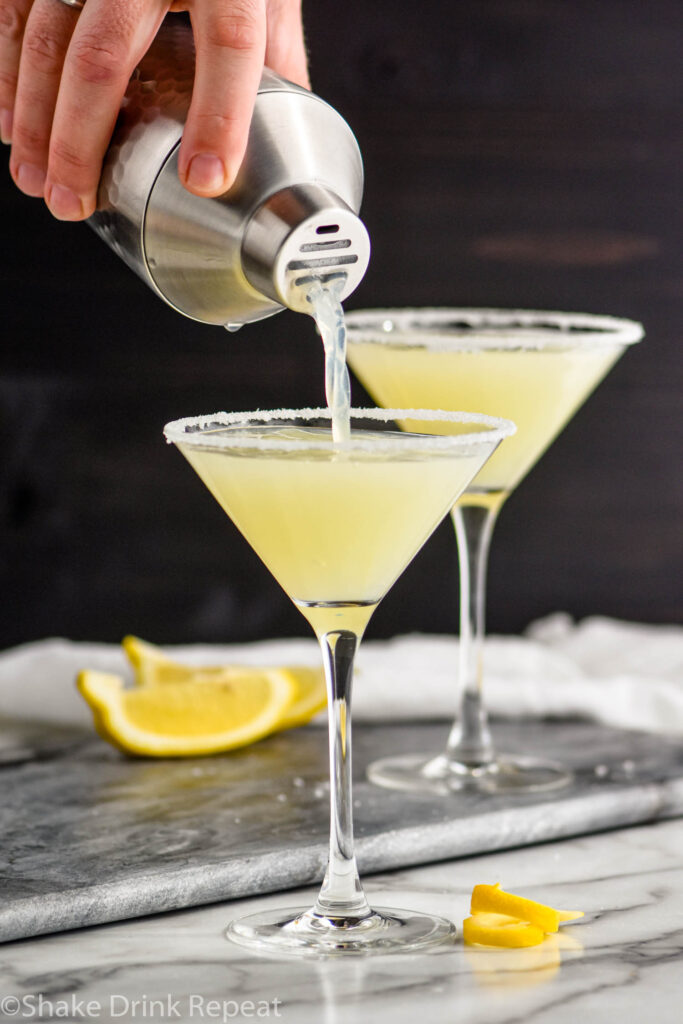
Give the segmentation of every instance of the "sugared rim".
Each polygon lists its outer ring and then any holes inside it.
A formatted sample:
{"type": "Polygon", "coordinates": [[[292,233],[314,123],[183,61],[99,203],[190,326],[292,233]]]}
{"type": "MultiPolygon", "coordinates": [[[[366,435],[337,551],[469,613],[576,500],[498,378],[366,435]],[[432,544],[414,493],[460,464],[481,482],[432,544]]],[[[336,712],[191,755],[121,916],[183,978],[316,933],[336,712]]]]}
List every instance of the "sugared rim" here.
{"type": "MultiPolygon", "coordinates": [[[[221,449],[247,448],[280,451],[330,450],[330,441],[291,440],[256,438],[245,435],[211,433],[226,427],[266,424],[275,420],[293,421],[331,419],[331,412],[325,408],[306,408],[297,410],[287,409],[235,413],[219,412],[213,414],[182,418],[168,423],[164,428],[164,435],[168,443],[197,445],[221,449]]],[[[351,408],[351,418],[376,421],[405,420],[442,421],[477,424],[488,429],[465,434],[450,435],[414,434],[397,432],[391,435],[382,435],[382,447],[387,449],[418,450],[428,445],[431,449],[444,450],[458,446],[469,446],[480,443],[495,444],[516,432],[516,426],[511,421],[483,414],[437,410],[406,409],[351,408]]],[[[356,437],[352,433],[350,442],[334,443],[334,449],[377,451],[378,442],[356,437]]]]}
{"type": "Polygon", "coordinates": [[[550,311],[518,310],[510,309],[428,307],[424,308],[398,308],[355,310],[345,314],[349,344],[366,342],[445,350],[451,349],[566,348],[594,347],[605,345],[631,345],[641,340],[645,332],[640,322],[604,315],[550,311]]]}

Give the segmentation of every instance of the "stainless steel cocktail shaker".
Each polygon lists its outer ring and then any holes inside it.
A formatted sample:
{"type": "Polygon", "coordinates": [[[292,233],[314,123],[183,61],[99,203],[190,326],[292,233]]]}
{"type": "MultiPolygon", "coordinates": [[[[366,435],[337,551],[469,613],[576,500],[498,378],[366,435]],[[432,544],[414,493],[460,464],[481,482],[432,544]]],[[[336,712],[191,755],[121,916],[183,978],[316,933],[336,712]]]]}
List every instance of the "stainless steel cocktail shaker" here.
{"type": "Polygon", "coordinates": [[[216,199],[198,198],[183,188],[177,174],[178,148],[191,97],[194,69],[194,48],[190,27],[169,17],[131,80],[103,167],[96,212],[88,222],[113,250],[168,304],[192,319],[233,328],[267,317],[285,307],[306,311],[305,288],[313,276],[321,280],[343,277],[342,298],[351,293],[362,279],[369,259],[369,238],[358,216],[363,186],[362,162],[356,139],[341,115],[318,97],[264,69],[251,126],[247,151],[236,182],[229,191],[216,199]]]}

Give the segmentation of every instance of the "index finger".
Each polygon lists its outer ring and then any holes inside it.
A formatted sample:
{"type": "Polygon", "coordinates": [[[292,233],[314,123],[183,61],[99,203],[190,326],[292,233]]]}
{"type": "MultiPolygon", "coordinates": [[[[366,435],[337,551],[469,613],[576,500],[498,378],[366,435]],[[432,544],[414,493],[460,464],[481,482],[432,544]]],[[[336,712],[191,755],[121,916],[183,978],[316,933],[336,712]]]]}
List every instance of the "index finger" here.
{"type": "Polygon", "coordinates": [[[152,42],[168,6],[167,0],[88,0],[80,15],[66,55],[52,127],[45,195],[50,210],[60,219],[77,220],[90,215],[95,209],[97,188],[103,159],[129,79],[135,67],[152,42]]]}

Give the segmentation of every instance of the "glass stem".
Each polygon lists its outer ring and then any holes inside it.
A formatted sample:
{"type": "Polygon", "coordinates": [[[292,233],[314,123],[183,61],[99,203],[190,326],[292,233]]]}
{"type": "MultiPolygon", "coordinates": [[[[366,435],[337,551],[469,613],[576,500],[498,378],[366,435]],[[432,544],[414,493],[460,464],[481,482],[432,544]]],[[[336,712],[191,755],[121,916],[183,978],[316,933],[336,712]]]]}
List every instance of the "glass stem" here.
{"type": "Polygon", "coordinates": [[[503,500],[494,504],[457,504],[452,513],[457,539],[460,576],[460,634],[459,659],[460,713],[451,731],[447,745],[447,759],[453,764],[458,763],[472,769],[493,764],[494,752],[483,695],[483,647],[485,631],[486,579],[488,556],[493,529],[503,500]]]}
{"type": "Polygon", "coordinates": [[[328,868],[313,912],[325,917],[360,918],[371,913],[360,882],[354,851],[352,803],[351,692],[354,657],[360,639],[353,631],[340,629],[326,633],[319,637],[327,685],[328,703],[330,773],[330,851],[328,868]]]}

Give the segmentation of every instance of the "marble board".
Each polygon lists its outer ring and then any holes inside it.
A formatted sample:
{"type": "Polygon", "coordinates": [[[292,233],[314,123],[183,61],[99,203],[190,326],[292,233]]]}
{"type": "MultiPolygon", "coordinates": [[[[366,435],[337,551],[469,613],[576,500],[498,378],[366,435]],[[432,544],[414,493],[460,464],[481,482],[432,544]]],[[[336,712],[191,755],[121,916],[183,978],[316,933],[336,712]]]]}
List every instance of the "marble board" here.
{"type": "MultiPolygon", "coordinates": [[[[212,758],[171,760],[127,759],[99,740],[83,734],[53,751],[50,757],[0,769],[0,942],[311,884],[321,879],[326,862],[328,825],[327,730],[309,727],[277,735],[243,750],[212,758]]],[[[564,790],[510,797],[461,792],[444,797],[401,793],[378,788],[365,781],[364,769],[372,759],[398,752],[438,751],[446,741],[446,724],[358,725],[354,728],[354,809],[359,867],[364,874],[683,815],[683,745],[682,741],[576,721],[496,722],[494,734],[500,750],[557,758],[575,770],[574,782],[564,790]]]]}

